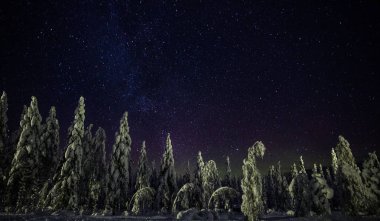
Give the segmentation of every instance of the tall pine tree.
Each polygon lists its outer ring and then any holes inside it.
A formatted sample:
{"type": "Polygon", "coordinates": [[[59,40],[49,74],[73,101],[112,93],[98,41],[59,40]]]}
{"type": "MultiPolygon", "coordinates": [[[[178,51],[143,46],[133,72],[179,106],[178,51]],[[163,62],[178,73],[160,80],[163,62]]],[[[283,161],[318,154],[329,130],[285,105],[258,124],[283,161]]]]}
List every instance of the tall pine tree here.
{"type": "Polygon", "coordinates": [[[105,205],[106,189],[107,191],[106,184],[107,165],[106,160],[106,153],[105,149],[106,137],[105,131],[100,126],[95,133],[94,143],[94,147],[93,160],[90,164],[90,168],[92,168],[91,176],[89,184],[89,203],[88,208],[92,208],[94,212],[100,209],[103,209],[105,205]]]}
{"type": "Polygon", "coordinates": [[[41,168],[42,162],[41,160],[42,156],[40,136],[42,128],[41,125],[41,116],[38,109],[38,103],[36,98],[32,96],[32,100],[21,125],[23,126],[19,141],[17,145],[16,152],[12,161],[12,164],[7,185],[8,187],[8,198],[10,207],[16,207],[17,212],[27,212],[34,208],[37,203],[38,197],[38,192],[41,187],[40,184],[40,175],[39,171],[41,168]]]}
{"type": "Polygon", "coordinates": [[[226,158],[226,172],[225,185],[229,187],[230,187],[234,186],[232,184],[232,173],[230,163],[230,159],[228,155],[226,158]]]}
{"type": "Polygon", "coordinates": [[[106,207],[107,211],[114,212],[122,211],[126,209],[126,204],[128,201],[128,197],[130,178],[130,172],[129,168],[131,147],[132,141],[129,133],[128,116],[128,112],[125,112],[120,122],[119,130],[116,134],[115,142],[113,146],[112,154],[111,159],[111,163],[109,169],[109,180],[108,187],[107,200],[106,207]]]}
{"type": "Polygon", "coordinates": [[[9,139],[7,123],[8,121],[7,115],[8,105],[7,100],[7,96],[5,92],[3,92],[0,99],[0,211],[2,211],[4,206],[4,198],[6,186],[5,179],[6,181],[6,175],[8,168],[7,159],[9,154],[7,150],[9,147],[9,139]]]}
{"type": "Polygon", "coordinates": [[[345,213],[352,215],[357,215],[361,212],[365,212],[368,206],[367,194],[366,189],[362,181],[360,174],[360,170],[356,164],[355,159],[351,151],[349,142],[343,136],[339,136],[337,145],[335,148],[338,165],[337,176],[337,181],[338,189],[342,190],[341,195],[342,199],[341,200],[343,209],[345,213]]]}
{"type": "Polygon", "coordinates": [[[363,181],[368,191],[369,206],[367,210],[368,214],[375,214],[379,215],[380,213],[380,164],[375,151],[374,153],[369,153],[368,159],[365,160],[363,164],[363,168],[362,173],[363,181]]]}
{"type": "Polygon", "coordinates": [[[205,203],[205,199],[203,199],[203,175],[202,177],[204,167],[204,163],[201,151],[199,151],[197,157],[197,162],[196,167],[194,173],[194,183],[197,189],[198,188],[201,192],[201,194],[197,197],[199,197],[198,202],[198,206],[199,204],[201,208],[204,208],[207,204],[205,203]]]}
{"type": "Polygon", "coordinates": [[[294,183],[295,187],[294,198],[295,196],[295,215],[298,216],[308,216],[310,213],[310,199],[309,180],[304,165],[304,160],[303,162],[302,156],[300,156],[299,165],[299,171],[294,183]]]}
{"type": "Polygon", "coordinates": [[[54,185],[52,189],[49,193],[46,202],[45,201],[46,206],[50,206],[53,210],[68,209],[75,211],[79,211],[80,207],[80,197],[81,191],[79,187],[83,176],[83,168],[82,164],[83,158],[83,140],[84,132],[85,110],[84,98],[80,97],[77,108],[76,107],[74,120],[71,127],[68,145],[65,152],[63,164],[58,175],[58,181],[54,185]]]}
{"type": "Polygon", "coordinates": [[[168,134],[166,141],[166,147],[161,161],[161,165],[159,179],[159,186],[157,192],[157,206],[163,213],[170,212],[171,207],[174,199],[174,194],[176,194],[177,190],[176,173],[174,165],[174,160],[172,142],[171,144],[170,134],[168,134]]]}
{"type": "Polygon", "coordinates": [[[59,134],[59,123],[56,117],[56,110],[54,106],[50,109],[48,118],[46,120],[45,128],[41,138],[43,154],[42,152],[42,159],[44,167],[43,167],[41,172],[46,176],[46,179],[51,177],[55,171],[58,164],[58,158],[59,160],[58,151],[60,139],[59,134]]]}
{"type": "Polygon", "coordinates": [[[138,163],[138,169],[136,183],[135,189],[138,190],[145,187],[149,187],[150,185],[150,171],[148,163],[146,148],[145,141],[143,141],[142,146],[140,150],[140,155],[138,163]]]}

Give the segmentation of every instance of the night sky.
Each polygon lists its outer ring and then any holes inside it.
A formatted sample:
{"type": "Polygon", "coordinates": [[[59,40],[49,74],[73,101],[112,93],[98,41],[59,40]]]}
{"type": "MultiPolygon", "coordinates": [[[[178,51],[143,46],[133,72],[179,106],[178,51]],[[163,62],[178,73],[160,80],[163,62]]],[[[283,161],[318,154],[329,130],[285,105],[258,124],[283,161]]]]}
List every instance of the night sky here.
{"type": "Polygon", "coordinates": [[[330,149],[336,145],[338,135],[342,133],[350,142],[359,161],[370,151],[379,149],[379,135],[380,35],[380,1],[243,1],[239,0],[221,1],[153,1],[82,1],[74,0],[20,1],[16,0],[0,2],[0,88],[8,93],[10,128],[16,129],[23,104],[29,104],[32,94],[38,98],[40,111],[45,119],[50,105],[55,105],[60,122],[62,138],[66,138],[66,133],[79,97],[84,95],[86,104],[86,123],[105,128],[108,137],[107,144],[110,151],[123,112],[128,111],[132,142],[132,152],[135,160],[142,141],[146,140],[149,158],[158,161],[163,151],[166,134],[171,133],[177,169],[184,168],[188,160],[195,161],[197,151],[201,150],[206,160],[215,159],[220,170],[225,170],[224,157],[229,154],[235,172],[239,171],[248,148],[257,140],[262,140],[267,148],[265,159],[258,164],[263,170],[280,159],[285,170],[302,154],[307,166],[315,162],[330,165],[330,149]]]}

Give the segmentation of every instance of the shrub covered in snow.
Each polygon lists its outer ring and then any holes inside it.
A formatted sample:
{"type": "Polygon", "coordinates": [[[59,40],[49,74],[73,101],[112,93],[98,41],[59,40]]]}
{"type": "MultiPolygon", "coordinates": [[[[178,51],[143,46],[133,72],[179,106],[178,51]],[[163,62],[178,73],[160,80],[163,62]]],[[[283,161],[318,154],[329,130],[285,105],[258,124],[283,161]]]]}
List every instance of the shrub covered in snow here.
{"type": "Polygon", "coordinates": [[[202,186],[203,190],[203,197],[206,203],[208,202],[212,194],[215,190],[221,186],[219,174],[215,161],[211,160],[209,160],[204,167],[202,176],[203,178],[203,182],[202,186]]]}
{"type": "Polygon", "coordinates": [[[182,186],[176,195],[176,196],[173,203],[172,210],[173,213],[183,210],[186,210],[190,208],[196,208],[201,209],[201,205],[199,201],[199,199],[201,196],[201,191],[199,187],[192,183],[186,183],[186,184],[182,186]]]}
{"type": "Polygon", "coordinates": [[[219,210],[232,211],[234,205],[240,204],[240,193],[238,192],[234,189],[230,187],[221,187],[215,191],[214,192],[211,196],[208,202],[208,208],[211,209],[219,210]]]}
{"type": "Polygon", "coordinates": [[[149,187],[144,187],[140,189],[132,196],[132,198],[130,202],[130,206],[132,213],[136,215],[143,214],[147,213],[148,211],[153,209],[154,202],[155,196],[155,190],[149,187]]]}

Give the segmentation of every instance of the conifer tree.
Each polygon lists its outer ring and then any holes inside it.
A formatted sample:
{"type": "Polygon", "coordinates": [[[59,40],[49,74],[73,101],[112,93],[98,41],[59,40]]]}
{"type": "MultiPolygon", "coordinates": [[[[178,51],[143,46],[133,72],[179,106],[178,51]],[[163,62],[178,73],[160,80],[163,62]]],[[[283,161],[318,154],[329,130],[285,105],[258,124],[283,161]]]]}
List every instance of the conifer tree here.
{"type": "Polygon", "coordinates": [[[125,112],[120,122],[119,130],[116,134],[115,143],[113,146],[113,149],[111,163],[109,171],[109,178],[107,198],[107,202],[106,206],[107,210],[113,212],[117,211],[121,211],[125,209],[128,198],[128,190],[130,179],[130,172],[129,168],[131,147],[132,140],[129,134],[128,117],[128,112],[125,112]]]}
{"type": "Polygon", "coordinates": [[[291,167],[291,176],[293,180],[298,174],[298,172],[297,167],[295,163],[293,163],[293,165],[291,167]]]}
{"type": "Polygon", "coordinates": [[[11,133],[9,140],[8,150],[5,156],[5,164],[8,165],[6,172],[6,174],[9,174],[10,166],[14,155],[16,151],[18,142],[22,131],[23,125],[24,127],[25,122],[24,117],[25,119],[25,115],[27,115],[27,111],[28,107],[25,105],[23,105],[23,109],[21,114],[20,116],[19,125],[17,129],[11,133]]]}
{"type": "Polygon", "coordinates": [[[333,196],[333,190],[328,186],[327,182],[322,176],[318,170],[316,164],[314,164],[314,167],[311,181],[310,182],[311,197],[312,205],[312,210],[318,215],[324,215],[331,214],[330,204],[329,201],[333,196]]]}
{"type": "Polygon", "coordinates": [[[198,200],[198,205],[202,206],[201,207],[201,208],[205,208],[206,207],[206,203],[204,198],[203,200],[203,175],[202,177],[204,167],[204,163],[201,151],[199,151],[197,157],[197,163],[194,174],[194,183],[197,188],[200,189],[201,193],[198,200]]]}
{"type": "Polygon", "coordinates": [[[138,190],[145,187],[150,187],[150,171],[149,169],[147,155],[145,141],[143,141],[142,146],[140,151],[140,155],[138,163],[138,169],[136,183],[135,189],[138,190]]]}
{"type": "Polygon", "coordinates": [[[50,109],[48,118],[46,120],[45,129],[41,137],[42,147],[43,152],[42,153],[42,159],[44,167],[42,168],[41,173],[46,176],[46,180],[52,176],[52,173],[54,173],[58,164],[59,155],[58,157],[59,140],[59,123],[56,117],[56,110],[54,106],[50,109]]]}
{"type": "Polygon", "coordinates": [[[369,201],[367,211],[368,214],[375,214],[379,215],[380,213],[380,164],[375,151],[374,153],[369,153],[369,158],[364,161],[363,166],[362,175],[364,184],[366,187],[368,191],[368,199],[369,201]]]}
{"type": "Polygon", "coordinates": [[[31,210],[37,203],[37,197],[40,186],[39,171],[41,168],[41,146],[40,137],[42,128],[41,127],[41,116],[38,109],[38,103],[36,98],[32,97],[31,103],[27,110],[27,113],[24,117],[22,124],[23,126],[19,141],[17,145],[16,153],[13,158],[7,186],[9,191],[8,194],[9,205],[16,208],[17,212],[26,212],[31,210]]]}
{"type": "Polygon", "coordinates": [[[292,178],[290,183],[289,184],[288,188],[289,194],[291,198],[291,206],[292,210],[295,210],[296,201],[295,196],[295,187],[296,179],[298,175],[298,171],[297,167],[295,163],[293,163],[291,167],[291,178],[292,178]]]}
{"type": "Polygon", "coordinates": [[[338,165],[337,178],[337,188],[341,190],[341,200],[343,209],[345,213],[352,215],[357,215],[361,212],[365,212],[368,206],[367,195],[366,190],[361,178],[359,169],[355,162],[355,160],[350,148],[350,146],[348,142],[343,136],[339,136],[337,145],[335,149],[338,165]]]}
{"type": "Polygon", "coordinates": [[[3,90],[3,92],[0,99],[0,211],[4,210],[3,209],[4,203],[4,199],[6,184],[6,175],[8,168],[8,159],[9,150],[8,152],[9,146],[9,142],[7,122],[8,122],[7,113],[8,108],[7,97],[6,93],[3,90]]]}
{"type": "Polygon", "coordinates": [[[332,169],[334,177],[335,179],[338,169],[338,160],[336,155],[335,150],[333,147],[331,151],[332,163],[332,169]]]}
{"type": "Polygon", "coordinates": [[[281,165],[280,161],[278,161],[277,166],[274,172],[275,184],[275,191],[276,207],[277,210],[285,210],[285,206],[286,198],[284,197],[285,193],[284,193],[282,176],[281,171],[281,165]]]}
{"type": "Polygon", "coordinates": [[[243,191],[241,208],[243,213],[247,216],[249,221],[257,220],[259,215],[263,212],[262,191],[262,184],[260,172],[257,168],[256,163],[256,157],[263,158],[265,151],[265,146],[261,141],[257,141],[253,146],[248,149],[248,156],[244,159],[242,168],[243,172],[243,178],[241,182],[242,191],[243,191]]]}
{"type": "Polygon", "coordinates": [[[326,169],[326,177],[325,175],[326,179],[326,180],[329,185],[329,186],[334,187],[333,180],[330,172],[330,168],[328,166],[326,169]]]}
{"type": "Polygon", "coordinates": [[[323,169],[322,164],[319,164],[319,170],[318,172],[324,179],[325,177],[323,169]]]}
{"type": "MultiPolygon", "coordinates": [[[[80,188],[81,192],[80,199],[80,205],[85,208],[88,209],[89,199],[90,189],[90,180],[93,179],[92,176],[94,157],[94,150],[95,152],[94,143],[94,138],[92,132],[93,124],[89,124],[85,130],[82,142],[83,151],[82,166],[83,170],[83,174],[82,178],[80,182],[80,188]]],[[[94,182],[91,183],[94,185],[94,182]]]]}
{"type": "Polygon", "coordinates": [[[275,168],[272,164],[269,168],[267,178],[267,190],[266,188],[267,194],[267,207],[270,209],[276,209],[277,207],[276,193],[275,174],[275,168]]]}
{"type": "Polygon", "coordinates": [[[100,126],[95,133],[94,143],[94,147],[93,160],[90,165],[92,169],[91,177],[89,183],[89,190],[90,194],[89,199],[90,200],[89,204],[89,208],[92,208],[94,212],[97,210],[104,208],[104,204],[106,195],[106,178],[105,174],[107,173],[106,152],[105,149],[106,135],[104,130],[100,126]]]}
{"type": "Polygon", "coordinates": [[[183,177],[183,184],[190,183],[191,181],[191,176],[190,167],[190,163],[191,162],[187,161],[187,165],[185,173],[183,177]]]}
{"type": "Polygon", "coordinates": [[[177,190],[176,174],[174,164],[173,150],[171,141],[169,133],[166,140],[166,146],[161,162],[161,166],[159,178],[160,178],[159,185],[157,192],[157,206],[161,211],[165,213],[170,211],[172,204],[173,200],[173,194],[175,194],[177,190]]]}
{"type": "Polygon", "coordinates": [[[289,189],[289,184],[285,176],[283,176],[282,179],[282,191],[283,189],[282,197],[284,201],[283,201],[282,205],[282,209],[286,212],[293,209],[293,198],[289,189]]]}
{"type": "Polygon", "coordinates": [[[303,160],[301,155],[299,163],[299,171],[295,181],[295,190],[294,194],[295,198],[295,215],[298,216],[305,216],[309,215],[310,211],[310,197],[309,184],[309,180],[305,169],[303,160]]]}
{"type": "Polygon", "coordinates": [[[79,202],[81,193],[79,187],[81,181],[83,177],[83,168],[82,164],[83,160],[83,140],[84,132],[85,110],[84,98],[80,97],[77,108],[76,108],[69,136],[69,141],[64,156],[64,160],[59,173],[57,176],[57,181],[48,195],[45,205],[50,207],[54,210],[65,209],[69,209],[77,212],[80,208],[79,202]]]}
{"type": "Polygon", "coordinates": [[[232,187],[232,177],[231,173],[230,160],[229,156],[227,156],[226,159],[226,180],[225,185],[229,187],[232,187]]]}
{"type": "Polygon", "coordinates": [[[158,176],[158,172],[156,167],[156,163],[154,159],[151,164],[151,176],[150,183],[153,189],[157,189],[159,184],[158,176]]]}
{"type": "Polygon", "coordinates": [[[332,200],[332,204],[334,208],[339,209],[340,207],[341,202],[342,198],[342,191],[340,187],[338,185],[338,179],[337,175],[338,171],[338,161],[335,150],[336,149],[332,148],[331,153],[331,161],[332,159],[331,170],[332,171],[331,178],[332,188],[334,189],[334,193],[335,193],[334,197],[332,200]]]}
{"type": "Polygon", "coordinates": [[[215,161],[211,160],[209,160],[204,167],[202,176],[203,178],[203,193],[206,204],[209,200],[213,192],[221,186],[219,174],[215,161]]]}

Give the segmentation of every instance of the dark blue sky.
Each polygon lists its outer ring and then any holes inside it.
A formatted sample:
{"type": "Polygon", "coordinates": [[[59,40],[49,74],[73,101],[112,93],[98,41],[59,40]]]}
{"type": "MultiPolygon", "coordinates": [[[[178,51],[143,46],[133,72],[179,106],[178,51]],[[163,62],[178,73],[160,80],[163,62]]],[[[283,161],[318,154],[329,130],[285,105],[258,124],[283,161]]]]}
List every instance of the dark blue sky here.
{"type": "Polygon", "coordinates": [[[11,128],[15,128],[23,105],[29,103],[30,96],[37,95],[41,111],[45,118],[50,105],[56,105],[64,139],[79,96],[86,97],[86,122],[105,127],[108,137],[108,146],[112,145],[119,120],[124,111],[129,111],[134,157],[144,138],[147,142],[148,156],[157,160],[162,154],[166,133],[171,131],[177,165],[182,168],[188,159],[193,160],[198,150],[202,151],[206,159],[216,159],[220,168],[224,169],[222,158],[229,154],[235,170],[239,170],[248,147],[258,140],[262,140],[267,147],[263,168],[281,159],[285,169],[302,154],[307,165],[316,162],[330,164],[330,150],[335,144],[340,133],[352,143],[354,153],[361,158],[369,151],[379,149],[379,76],[380,3],[376,1],[345,1],[339,2],[305,1],[125,1],[13,1],[0,4],[0,62],[1,88],[9,94],[11,128]]]}

